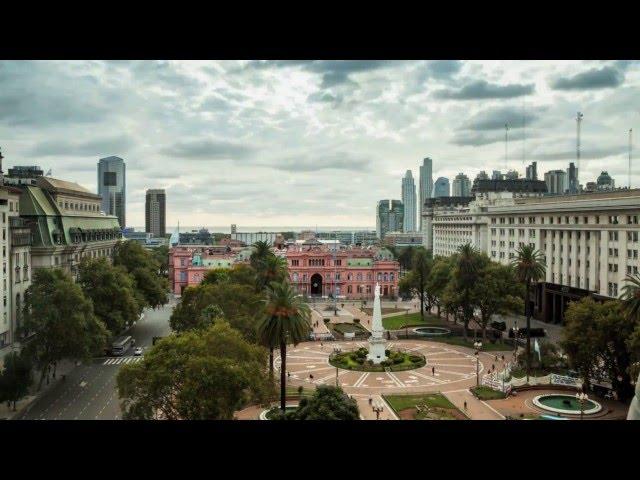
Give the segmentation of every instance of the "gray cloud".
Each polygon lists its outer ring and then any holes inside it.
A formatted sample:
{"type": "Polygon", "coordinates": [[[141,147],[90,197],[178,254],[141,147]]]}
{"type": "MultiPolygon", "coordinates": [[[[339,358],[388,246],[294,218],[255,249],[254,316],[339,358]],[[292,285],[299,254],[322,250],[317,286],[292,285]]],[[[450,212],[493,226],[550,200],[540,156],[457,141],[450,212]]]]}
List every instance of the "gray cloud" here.
{"type": "MultiPolygon", "coordinates": [[[[598,69],[592,69],[569,77],[559,78],[550,81],[551,88],[557,90],[587,90],[617,87],[623,83],[624,79],[624,75],[619,69],[609,66],[598,69]]],[[[622,65],[626,68],[626,64],[622,65]]]]}
{"type": "Polygon", "coordinates": [[[221,140],[205,139],[195,139],[188,141],[182,141],[172,145],[162,148],[161,151],[164,155],[177,158],[198,159],[209,159],[213,160],[226,159],[245,159],[255,152],[254,148],[243,144],[221,140]]]}
{"type": "Polygon", "coordinates": [[[513,98],[532,94],[535,89],[535,84],[507,84],[505,85],[491,84],[483,80],[477,80],[458,89],[445,89],[439,90],[434,93],[434,97],[441,99],[469,100],[486,99],[513,98]]]}
{"type": "Polygon", "coordinates": [[[481,111],[473,116],[470,120],[463,124],[462,128],[469,130],[483,131],[486,130],[504,130],[504,125],[508,123],[510,130],[522,128],[524,120],[525,127],[529,125],[539,118],[540,108],[523,110],[522,108],[512,107],[499,107],[481,111]]]}
{"type": "Polygon", "coordinates": [[[136,141],[130,135],[117,135],[117,136],[98,138],[82,142],[77,142],[62,140],[49,140],[38,143],[31,150],[31,155],[40,156],[92,156],[97,158],[114,154],[123,155],[131,148],[135,145],[136,141]]]}
{"type": "Polygon", "coordinates": [[[369,167],[370,161],[364,158],[353,158],[350,154],[343,152],[338,152],[325,155],[311,156],[302,155],[285,158],[268,164],[277,169],[292,172],[314,172],[331,169],[354,171],[359,171],[369,167]]]}

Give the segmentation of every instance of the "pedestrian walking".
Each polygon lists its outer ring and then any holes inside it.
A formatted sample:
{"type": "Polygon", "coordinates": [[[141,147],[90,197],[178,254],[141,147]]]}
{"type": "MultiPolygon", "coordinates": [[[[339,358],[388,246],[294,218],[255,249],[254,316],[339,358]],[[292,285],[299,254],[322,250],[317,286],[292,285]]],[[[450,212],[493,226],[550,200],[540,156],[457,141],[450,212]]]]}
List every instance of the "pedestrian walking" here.
{"type": "Polygon", "coordinates": [[[435,366],[433,366],[432,369],[432,375],[435,376],[435,366]]]}
{"type": "Polygon", "coordinates": [[[503,364],[505,360],[505,357],[503,353],[501,357],[503,364]]]}
{"type": "Polygon", "coordinates": [[[467,402],[465,399],[464,404],[464,409],[466,412],[467,408],[467,402]]]}

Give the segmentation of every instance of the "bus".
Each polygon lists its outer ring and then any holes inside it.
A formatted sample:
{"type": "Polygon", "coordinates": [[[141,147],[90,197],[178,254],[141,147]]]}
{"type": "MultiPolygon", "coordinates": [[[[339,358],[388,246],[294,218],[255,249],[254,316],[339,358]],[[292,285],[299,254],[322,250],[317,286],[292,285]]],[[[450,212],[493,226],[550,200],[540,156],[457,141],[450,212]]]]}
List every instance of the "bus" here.
{"type": "Polygon", "coordinates": [[[111,355],[116,356],[123,356],[124,354],[133,343],[131,336],[123,336],[119,337],[112,342],[111,351],[111,355]]]}

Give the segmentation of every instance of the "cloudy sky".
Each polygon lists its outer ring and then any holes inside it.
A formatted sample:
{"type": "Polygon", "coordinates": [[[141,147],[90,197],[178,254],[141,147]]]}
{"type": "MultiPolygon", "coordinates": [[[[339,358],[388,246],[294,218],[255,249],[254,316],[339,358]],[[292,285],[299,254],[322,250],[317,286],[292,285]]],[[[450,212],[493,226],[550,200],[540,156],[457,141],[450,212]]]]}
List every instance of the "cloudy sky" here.
{"type": "MultiPolygon", "coordinates": [[[[524,173],[524,164],[537,160],[539,174],[551,169],[564,168],[576,157],[576,111],[583,111],[581,183],[592,180],[605,168],[621,186],[627,184],[627,149],[629,128],[640,132],[640,63],[625,61],[364,61],[210,61],[166,62],[138,61],[0,62],[0,146],[5,157],[4,170],[13,165],[35,164],[52,170],[54,177],[75,181],[95,192],[97,159],[112,155],[122,156],[127,164],[127,215],[130,226],[144,226],[144,193],[147,188],[167,189],[167,224],[197,225],[280,226],[375,226],[375,202],[385,198],[400,198],[401,177],[411,168],[417,181],[420,160],[428,155],[434,162],[434,178],[464,172],[472,178],[481,170],[505,169],[504,123],[510,123],[508,166],[524,173]]],[[[637,166],[631,183],[640,186],[637,166]]]]}

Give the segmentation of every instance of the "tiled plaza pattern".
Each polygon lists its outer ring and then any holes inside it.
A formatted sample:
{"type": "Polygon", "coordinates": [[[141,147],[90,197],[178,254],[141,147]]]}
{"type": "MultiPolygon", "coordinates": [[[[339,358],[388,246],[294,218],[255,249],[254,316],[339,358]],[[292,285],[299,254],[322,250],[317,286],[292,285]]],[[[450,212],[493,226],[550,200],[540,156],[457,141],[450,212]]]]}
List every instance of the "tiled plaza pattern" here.
{"type": "MultiPolygon", "coordinates": [[[[367,347],[367,342],[307,342],[288,349],[286,366],[289,385],[336,385],[336,374],[338,383],[346,393],[354,395],[370,395],[390,393],[411,393],[450,390],[467,388],[476,382],[476,358],[469,350],[441,343],[422,341],[394,341],[389,343],[388,349],[419,353],[425,356],[427,362],[425,366],[412,370],[397,372],[363,372],[337,369],[329,364],[329,357],[335,348],[344,351],[355,350],[361,347],[367,347]]],[[[485,368],[481,359],[479,369],[481,375],[485,368]]],[[[276,366],[279,370],[280,358],[276,357],[276,366]]]]}

